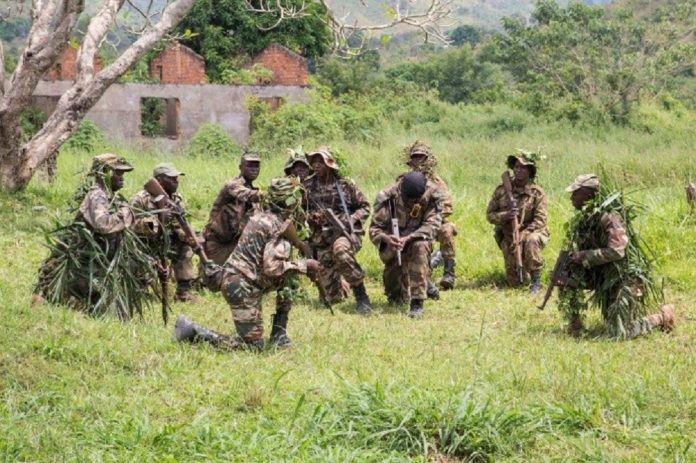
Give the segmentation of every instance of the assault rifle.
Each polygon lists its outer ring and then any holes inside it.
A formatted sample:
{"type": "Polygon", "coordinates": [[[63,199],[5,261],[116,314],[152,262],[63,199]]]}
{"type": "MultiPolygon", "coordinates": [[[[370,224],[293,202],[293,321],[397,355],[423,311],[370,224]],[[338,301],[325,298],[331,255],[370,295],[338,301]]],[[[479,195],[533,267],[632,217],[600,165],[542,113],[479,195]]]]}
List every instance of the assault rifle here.
{"type": "MultiPolygon", "coordinates": [[[[396,206],[393,200],[389,200],[389,204],[391,219],[392,235],[398,239],[400,236],[400,232],[398,219],[396,213],[396,206]]],[[[402,266],[402,251],[397,249],[396,254],[398,266],[402,266]]]]}
{"type": "Polygon", "coordinates": [[[322,215],[328,222],[330,226],[334,231],[347,238],[351,244],[356,250],[358,246],[354,239],[353,227],[350,214],[346,212],[349,224],[349,229],[345,225],[332,209],[321,204],[310,197],[311,203],[320,211],[322,215]]]}
{"type": "MultiPolygon", "coordinates": [[[[524,282],[524,269],[522,259],[522,244],[520,238],[520,230],[519,219],[516,213],[511,223],[513,234],[513,244],[515,256],[517,272],[519,281],[520,284],[524,282]]],[[[502,175],[502,183],[508,199],[509,210],[517,210],[517,202],[514,197],[512,191],[512,186],[509,172],[505,171],[502,175]]]]}
{"type": "Polygon", "coordinates": [[[545,306],[550,298],[555,287],[564,287],[568,285],[570,278],[569,269],[570,271],[570,264],[569,251],[565,250],[561,250],[555,264],[548,287],[542,302],[538,307],[539,310],[544,310],[545,306]]]}

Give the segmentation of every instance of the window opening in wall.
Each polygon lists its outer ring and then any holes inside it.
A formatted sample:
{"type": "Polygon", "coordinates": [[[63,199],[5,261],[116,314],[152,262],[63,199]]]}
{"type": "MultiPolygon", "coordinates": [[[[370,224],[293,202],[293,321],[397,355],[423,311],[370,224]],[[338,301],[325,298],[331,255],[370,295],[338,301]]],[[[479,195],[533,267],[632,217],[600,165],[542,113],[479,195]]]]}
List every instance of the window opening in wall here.
{"type": "Polygon", "coordinates": [[[55,67],[56,75],[57,80],[62,80],[62,64],[60,63],[56,63],[55,67]]]}
{"type": "Polygon", "coordinates": [[[166,137],[176,139],[179,137],[179,100],[176,98],[143,97],[140,102],[141,124],[141,134],[146,137],[156,138],[157,137],[166,137]]]}
{"type": "Polygon", "coordinates": [[[161,65],[157,65],[156,68],[156,74],[159,80],[162,81],[163,79],[163,68],[161,65]]]}

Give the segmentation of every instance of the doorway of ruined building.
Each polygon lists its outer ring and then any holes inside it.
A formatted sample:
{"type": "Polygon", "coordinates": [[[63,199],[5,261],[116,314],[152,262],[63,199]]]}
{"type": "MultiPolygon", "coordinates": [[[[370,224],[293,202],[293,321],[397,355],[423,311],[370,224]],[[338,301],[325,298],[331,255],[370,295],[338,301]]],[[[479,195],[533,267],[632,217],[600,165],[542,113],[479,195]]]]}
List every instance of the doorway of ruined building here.
{"type": "Polygon", "coordinates": [[[179,139],[181,133],[180,126],[180,103],[179,98],[142,97],[140,101],[140,124],[141,136],[149,138],[160,138],[179,139]]]}

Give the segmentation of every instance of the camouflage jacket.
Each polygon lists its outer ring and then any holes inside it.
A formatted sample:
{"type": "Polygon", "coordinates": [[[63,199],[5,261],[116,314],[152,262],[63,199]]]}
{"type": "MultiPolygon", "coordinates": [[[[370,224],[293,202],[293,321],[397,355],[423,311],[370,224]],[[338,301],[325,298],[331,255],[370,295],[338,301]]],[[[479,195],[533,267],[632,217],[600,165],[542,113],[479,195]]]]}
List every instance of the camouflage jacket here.
{"type": "Polygon", "coordinates": [[[225,243],[232,241],[240,236],[249,218],[260,210],[259,202],[261,197],[261,191],[250,182],[240,176],[225,183],[218,194],[210,212],[208,221],[204,231],[205,238],[214,240],[218,242],[225,243]]]}
{"type": "Polygon", "coordinates": [[[399,225],[400,236],[412,236],[416,239],[432,241],[442,225],[442,215],[438,207],[438,195],[437,186],[431,182],[428,182],[425,193],[420,200],[410,207],[406,205],[400,194],[399,181],[378,194],[374,206],[375,212],[370,225],[369,233],[370,239],[378,247],[384,236],[392,234],[391,218],[392,220],[391,206],[394,206],[399,225]]]}
{"type": "MultiPolygon", "coordinates": [[[[538,232],[548,236],[549,233],[547,227],[547,200],[546,195],[542,188],[535,184],[528,184],[523,187],[516,187],[513,181],[513,186],[512,193],[517,202],[519,214],[520,231],[529,233],[534,232],[538,232]]],[[[494,192],[487,208],[487,220],[501,229],[506,236],[512,235],[512,230],[510,226],[505,226],[510,223],[504,221],[503,217],[509,209],[509,201],[503,185],[499,185],[494,192]]]]}
{"type": "Polygon", "coordinates": [[[290,222],[269,211],[263,211],[250,218],[244,229],[237,245],[220,272],[224,272],[224,268],[232,268],[245,277],[254,282],[256,286],[265,290],[277,289],[282,285],[285,275],[290,272],[301,273],[307,273],[306,260],[302,259],[294,261],[290,260],[292,247],[289,241],[282,235],[290,222]]]}
{"type": "Polygon", "coordinates": [[[576,243],[580,248],[582,259],[582,265],[586,268],[594,267],[619,260],[624,258],[626,248],[628,244],[628,237],[623,220],[619,214],[604,212],[600,218],[600,222],[603,232],[602,236],[606,236],[606,246],[594,249],[582,249],[582,243],[576,243]]]}
{"type": "MultiPolygon", "coordinates": [[[[136,234],[146,237],[153,237],[159,235],[162,228],[158,214],[146,214],[140,214],[135,219],[131,227],[136,234]]],[[[154,197],[144,189],[135,195],[131,201],[131,206],[137,214],[139,211],[147,212],[160,209],[154,201],[154,197]]],[[[179,240],[185,241],[185,234],[176,219],[172,217],[166,227],[174,233],[179,240]]],[[[176,204],[182,212],[185,210],[182,197],[178,193],[174,193],[171,197],[172,202],[176,204]]]]}
{"type": "Polygon", "coordinates": [[[339,237],[340,233],[334,230],[321,212],[322,208],[331,209],[342,221],[348,230],[348,220],[352,221],[355,233],[359,237],[364,236],[364,225],[370,213],[370,206],[365,197],[352,180],[341,178],[324,185],[314,176],[308,178],[305,183],[308,199],[307,209],[308,215],[308,222],[311,232],[310,242],[319,245],[326,245],[331,243],[339,237]],[[345,198],[347,208],[350,215],[349,220],[343,210],[338,192],[337,185],[341,188],[345,198]]]}
{"type": "MultiPolygon", "coordinates": [[[[438,208],[442,214],[443,220],[448,217],[453,213],[453,198],[449,190],[447,185],[442,178],[435,174],[428,171],[423,171],[423,172],[434,187],[433,196],[437,202],[438,208]]],[[[397,182],[405,175],[404,173],[397,178],[397,182]]]]}
{"type": "Polygon", "coordinates": [[[79,207],[78,216],[84,219],[87,224],[97,233],[103,235],[109,235],[122,232],[125,229],[130,226],[133,220],[133,215],[129,205],[120,195],[116,195],[111,200],[106,192],[100,185],[94,185],[89,190],[85,196],[79,207]]]}

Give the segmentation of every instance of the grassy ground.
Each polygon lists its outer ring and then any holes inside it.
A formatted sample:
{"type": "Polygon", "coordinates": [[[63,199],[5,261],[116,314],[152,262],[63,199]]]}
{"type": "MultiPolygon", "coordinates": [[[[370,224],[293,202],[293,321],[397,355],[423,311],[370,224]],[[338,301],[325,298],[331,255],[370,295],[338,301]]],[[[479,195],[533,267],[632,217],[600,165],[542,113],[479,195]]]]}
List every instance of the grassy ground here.
{"type": "MultiPolygon", "coordinates": [[[[45,255],[39,227],[64,208],[80,178],[75,173],[89,165],[90,153],[65,153],[60,159],[59,183],[51,187],[37,182],[19,196],[0,195],[0,252],[6,257],[0,271],[3,335],[0,339],[0,456],[4,461],[465,461],[696,461],[696,358],[693,298],[696,294],[696,224],[683,199],[683,182],[696,168],[693,151],[696,135],[645,134],[624,130],[592,133],[546,125],[490,136],[462,136],[442,125],[386,134],[378,147],[337,142],[350,156],[353,176],[370,199],[401,170],[396,153],[417,135],[427,139],[440,157],[440,169],[457,199],[458,289],[427,305],[425,319],[416,322],[404,316],[404,310],[387,306],[379,285],[380,266],[375,251],[367,241],[358,259],[366,266],[376,314],[368,319],[357,316],[350,301],[338,306],[334,316],[311,303],[294,308],[288,328],[296,346],[289,351],[260,354],[218,352],[204,346],[177,345],[171,341],[171,327],[162,327],[156,308],[143,319],[129,323],[92,319],[62,308],[28,306],[37,266],[45,255]],[[544,255],[552,261],[562,242],[563,224],[573,212],[563,188],[577,175],[604,163],[646,207],[637,227],[658,255],[658,270],[664,277],[668,299],[678,306],[679,327],[671,336],[658,333],[628,343],[603,338],[596,312],[591,315],[588,334],[578,340],[567,337],[554,303],[540,313],[524,291],[503,289],[502,260],[485,219],[485,206],[501,175],[505,155],[517,147],[540,147],[549,158],[540,168],[539,181],[549,194],[552,240],[544,255]]],[[[188,174],[180,184],[196,225],[200,229],[221,182],[235,174],[236,160],[173,159],[188,174]]],[[[220,331],[232,330],[229,310],[219,295],[204,294],[199,305],[174,305],[174,310],[220,331]]],[[[164,155],[127,153],[137,168],[126,181],[125,193],[132,196],[164,155]]],[[[261,185],[282,171],[281,153],[263,164],[261,185]]],[[[271,297],[263,310],[272,314],[271,297]]]]}

